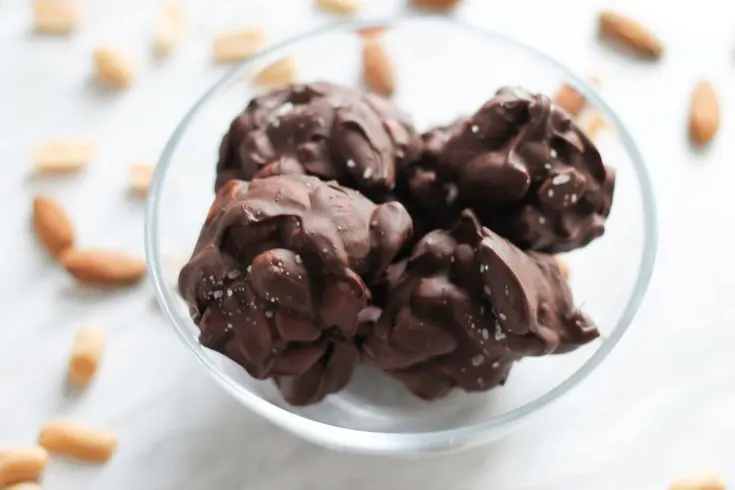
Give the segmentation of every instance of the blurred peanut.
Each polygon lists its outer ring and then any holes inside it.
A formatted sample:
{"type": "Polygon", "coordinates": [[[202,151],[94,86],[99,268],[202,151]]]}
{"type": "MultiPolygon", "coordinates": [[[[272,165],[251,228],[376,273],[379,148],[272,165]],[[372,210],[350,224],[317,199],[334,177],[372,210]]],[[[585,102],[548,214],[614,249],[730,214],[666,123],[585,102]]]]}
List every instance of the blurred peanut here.
{"type": "Polygon", "coordinates": [[[56,35],[63,34],[67,34],[75,30],[82,18],[82,9],[75,0],[35,0],[33,7],[33,13],[34,25],[36,32],[44,34],[51,34],[56,35]]]}
{"type": "Polygon", "coordinates": [[[109,460],[117,446],[117,436],[108,430],[93,428],[74,422],[62,420],[57,420],[48,423],[42,427],[39,438],[39,444],[51,453],[57,453],[81,460],[87,461],[102,462],[109,460]]]}
{"type": "Polygon", "coordinates": [[[215,37],[212,48],[215,61],[220,62],[235,62],[243,60],[249,57],[261,49],[265,42],[265,30],[258,27],[248,27],[225,32],[215,37]]]}
{"type": "Polygon", "coordinates": [[[88,384],[97,372],[100,360],[105,348],[105,339],[103,330],[98,325],[88,325],[79,329],[75,335],[71,357],[69,363],[69,377],[77,384],[83,386],[88,384]]]}
{"type": "Polygon", "coordinates": [[[31,157],[36,171],[43,173],[65,173],[79,170],[86,166],[96,153],[97,149],[95,143],[88,139],[71,138],[67,139],[50,140],[37,146],[32,150],[31,157]]]}
{"type": "Polygon", "coordinates": [[[142,163],[137,163],[132,165],[130,169],[130,180],[131,190],[136,194],[146,196],[151,183],[154,170],[154,164],[144,162],[142,163]]]}
{"type": "Polygon", "coordinates": [[[682,477],[669,486],[669,490],[726,490],[726,483],[720,476],[708,470],[702,470],[682,477]]]}
{"type": "Polygon", "coordinates": [[[156,21],[154,33],[154,53],[159,56],[164,56],[170,53],[175,46],[184,38],[186,31],[186,13],[180,2],[176,0],[170,0],[162,4],[156,21]]]}
{"type": "Polygon", "coordinates": [[[126,88],[133,83],[135,76],[135,64],[124,52],[112,47],[101,47],[96,49],[93,54],[97,79],[102,83],[110,87],[117,89],[121,89],[126,88]]]}
{"type": "Polygon", "coordinates": [[[292,83],[295,79],[297,68],[296,60],[292,57],[286,57],[276,61],[265,67],[256,74],[254,80],[256,84],[268,88],[273,88],[286,85],[292,83]]]}
{"type": "Polygon", "coordinates": [[[346,15],[351,15],[356,13],[359,9],[360,5],[357,0],[316,0],[316,4],[318,8],[335,14],[346,15]]]}
{"type": "Polygon", "coordinates": [[[578,92],[575,88],[567,84],[563,84],[557,92],[554,98],[554,102],[573,116],[577,116],[583,109],[586,103],[584,96],[578,92]]]}
{"type": "Polygon", "coordinates": [[[18,447],[0,451],[0,487],[17,483],[32,481],[36,480],[47,466],[49,460],[49,456],[46,450],[41,447],[33,446],[28,447],[18,447]]]}

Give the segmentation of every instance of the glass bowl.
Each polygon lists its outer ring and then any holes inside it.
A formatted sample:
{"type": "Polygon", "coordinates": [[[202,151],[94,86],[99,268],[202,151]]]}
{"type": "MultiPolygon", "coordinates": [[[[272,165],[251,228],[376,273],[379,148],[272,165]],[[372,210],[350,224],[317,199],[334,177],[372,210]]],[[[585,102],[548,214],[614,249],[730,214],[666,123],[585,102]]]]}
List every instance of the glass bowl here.
{"type": "Polygon", "coordinates": [[[589,85],[554,60],[535,49],[501,35],[470,27],[445,17],[410,17],[387,22],[337,24],[300,36],[261,53],[233,69],[201,97],[176,128],[161,157],[151,186],[146,219],[146,246],[148,263],[160,304],[181,339],[221,385],[250,410],[309,441],[337,449],[386,454],[413,454],[446,451],[478,445],[495,439],[563,395],[592,372],[613,349],[631,323],[645,293],[652,272],[657,240],[654,200],[649,178],[636,145],[616,115],[589,85]],[[515,365],[505,386],[483,394],[454,393],[430,404],[413,397],[401,385],[379,372],[361,367],[345,390],[314,406],[294,407],[284,402],[271,382],[252,380],[238,364],[198,344],[198,331],[175,287],[181,260],[189,257],[213,197],[213,183],[219,144],[230,123],[254,95],[263,91],[251,82],[258,68],[289,55],[299,62],[298,81],[324,80],[355,86],[361,80],[361,51],[358,30],[367,27],[390,27],[384,40],[396,63],[398,86],[394,99],[398,106],[409,112],[420,130],[474,111],[502,85],[520,85],[537,92],[553,94],[563,81],[577,88],[609,125],[596,141],[605,160],[617,170],[616,194],[605,236],[567,256],[575,300],[599,323],[603,335],[596,341],[570,354],[524,359],[515,365]]]}

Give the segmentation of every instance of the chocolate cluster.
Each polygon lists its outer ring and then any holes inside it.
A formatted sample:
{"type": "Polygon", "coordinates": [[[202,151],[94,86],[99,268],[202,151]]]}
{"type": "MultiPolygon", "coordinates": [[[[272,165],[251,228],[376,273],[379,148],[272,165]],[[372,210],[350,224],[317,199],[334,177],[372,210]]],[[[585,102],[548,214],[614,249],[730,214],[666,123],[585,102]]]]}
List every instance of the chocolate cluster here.
{"type": "Polygon", "coordinates": [[[250,180],[254,178],[285,174],[309,174],[324,180],[334,180],[345,186],[356,189],[372,199],[382,201],[395,186],[395,171],[398,164],[415,159],[421,148],[420,138],[407,117],[394,106],[380,97],[349,88],[327,83],[314,83],[302,85],[293,85],[254,98],[242,114],[234,119],[221,144],[215,188],[219,188],[230,179],[250,180]]]}
{"type": "Polygon", "coordinates": [[[614,173],[604,165],[593,144],[567,115],[544,97],[516,89],[502,89],[475,114],[418,136],[406,117],[386,100],[332,84],[295,85],[255,98],[232,124],[222,143],[216,182],[217,192],[192,257],[179,276],[180,290],[201,333],[201,343],[240,364],[256,379],[273,379],[289,404],[312,404],[345,387],[359,363],[380,368],[422,399],[433,400],[456,388],[471,392],[488,390],[505,382],[514,362],[520,358],[568,352],[598,337],[596,326],[574,306],[571,292],[552,253],[579,247],[602,234],[612,200],[614,173]]]}
{"type": "Polygon", "coordinates": [[[428,146],[422,159],[405,164],[399,171],[407,200],[426,206],[423,211],[435,219],[433,226],[449,227],[463,209],[472,209],[484,225],[507,238],[523,249],[557,253],[584,246],[604,233],[604,224],[611,208],[615,179],[614,170],[604,165],[596,147],[563,109],[553,104],[546,96],[530,93],[522,89],[506,87],[501,89],[473,115],[448,127],[432,130],[423,137],[428,146]]]}
{"type": "Polygon", "coordinates": [[[366,283],[380,278],[412,232],[411,219],[401,204],[394,202],[377,205],[357,192],[305,175],[283,175],[250,181],[231,180],[220,189],[210,211],[191,259],[180,272],[179,287],[201,332],[200,340],[203,345],[224,354],[240,364],[257,379],[274,378],[287,401],[296,404],[312,403],[344,387],[358,362],[359,350],[353,340],[358,328],[358,314],[370,304],[371,294],[366,283]]]}
{"type": "Polygon", "coordinates": [[[430,399],[440,396],[456,386],[468,391],[483,391],[503,383],[513,361],[522,357],[567,352],[596,338],[599,332],[588,318],[574,307],[570,291],[553,256],[532,252],[526,253],[480,224],[472,211],[464,210],[452,230],[435,230],[424,236],[415,247],[403,272],[392,287],[383,312],[362,345],[364,362],[389,371],[420,397],[430,399]]]}

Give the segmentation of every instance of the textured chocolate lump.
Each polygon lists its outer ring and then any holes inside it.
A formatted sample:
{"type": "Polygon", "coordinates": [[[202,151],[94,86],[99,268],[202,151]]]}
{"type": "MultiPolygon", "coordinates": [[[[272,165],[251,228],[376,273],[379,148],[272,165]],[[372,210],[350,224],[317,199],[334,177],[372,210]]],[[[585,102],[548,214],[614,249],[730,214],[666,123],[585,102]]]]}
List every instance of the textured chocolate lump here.
{"type": "Polygon", "coordinates": [[[604,222],[610,211],[615,181],[614,170],[604,165],[597,149],[566,112],[542,95],[532,94],[521,89],[505,87],[501,89],[472,116],[447,128],[439,128],[424,135],[424,142],[430,146],[419,163],[410,162],[399,169],[399,176],[411,192],[409,199],[425,206],[423,212],[435,218],[435,227],[446,227],[465,208],[472,209],[483,224],[523,249],[556,253],[584,246],[604,233],[604,222]]]}
{"type": "Polygon", "coordinates": [[[201,333],[200,342],[205,346],[220,352],[242,365],[253,376],[259,379],[274,378],[287,401],[298,405],[317,402],[327,394],[345,387],[357,363],[359,354],[353,339],[358,327],[358,315],[372,300],[367,284],[381,277],[412,232],[411,218],[398,202],[376,205],[355,191],[305,175],[282,175],[247,182],[232,180],[218,191],[191,259],[180,273],[179,288],[201,333]]]}
{"type": "Polygon", "coordinates": [[[293,85],[254,98],[242,114],[235,118],[221,143],[216,184],[217,189],[231,179],[251,180],[258,177],[286,174],[309,174],[324,180],[335,180],[343,185],[360,191],[374,200],[384,201],[395,185],[396,164],[415,159],[420,149],[420,140],[408,118],[389,102],[377,96],[346,87],[327,83],[302,84],[293,85]]]}
{"type": "Polygon", "coordinates": [[[553,256],[536,253],[526,253],[481,225],[471,211],[464,211],[452,231],[437,230],[428,234],[417,244],[402,274],[391,286],[384,310],[360,348],[364,361],[389,371],[420,397],[429,399],[444,395],[455,385],[467,391],[483,391],[504,383],[513,361],[524,356],[536,356],[569,351],[597,337],[599,332],[584,315],[574,308],[572,297],[553,256]]]}

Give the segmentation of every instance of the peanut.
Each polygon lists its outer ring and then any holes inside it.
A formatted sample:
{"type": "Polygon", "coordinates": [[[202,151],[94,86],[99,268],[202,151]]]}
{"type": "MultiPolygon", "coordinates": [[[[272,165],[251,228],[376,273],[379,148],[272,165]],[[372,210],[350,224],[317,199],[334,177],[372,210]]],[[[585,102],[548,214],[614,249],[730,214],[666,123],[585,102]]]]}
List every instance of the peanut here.
{"type": "Polygon", "coordinates": [[[335,14],[346,15],[351,15],[356,13],[359,9],[360,5],[357,0],[316,0],[316,4],[318,8],[335,14]]]}
{"type": "Polygon", "coordinates": [[[130,171],[130,179],[131,189],[135,194],[142,195],[146,195],[150,186],[154,170],[153,164],[149,163],[136,163],[131,166],[130,171]]]}
{"type": "Polygon", "coordinates": [[[578,92],[575,88],[567,84],[563,84],[557,92],[554,99],[555,103],[568,112],[571,116],[577,116],[583,109],[586,103],[584,96],[578,92]]]}
{"type": "Polygon", "coordinates": [[[723,479],[716,474],[710,471],[700,470],[699,472],[687,475],[679,479],[669,486],[669,490],[726,490],[726,484],[723,479]]]}
{"type": "Polygon", "coordinates": [[[249,57],[259,50],[264,45],[265,39],[265,29],[254,27],[233,30],[223,33],[214,38],[212,50],[215,61],[220,62],[234,62],[243,60],[249,57]]]}
{"type": "Polygon", "coordinates": [[[34,166],[38,172],[45,173],[62,173],[76,171],[81,169],[87,165],[96,152],[96,145],[89,139],[71,139],[65,139],[51,140],[37,146],[32,151],[31,155],[34,166]]]}
{"type": "Polygon", "coordinates": [[[24,482],[5,487],[3,487],[3,490],[41,490],[41,486],[34,482],[24,482]]]}
{"type": "Polygon", "coordinates": [[[111,47],[102,47],[95,49],[93,55],[97,78],[102,83],[116,89],[122,89],[131,85],[135,77],[135,64],[126,54],[115,48],[111,47]]]}
{"type": "Polygon", "coordinates": [[[295,59],[292,57],[286,57],[276,61],[260,70],[255,76],[254,80],[256,84],[270,88],[286,85],[294,81],[297,68],[295,59]]]}
{"type": "Polygon", "coordinates": [[[181,3],[175,0],[171,0],[164,3],[161,7],[156,23],[154,33],[154,53],[159,56],[164,56],[170,53],[175,46],[183,39],[186,29],[186,14],[181,3]]]}
{"type": "Polygon", "coordinates": [[[36,480],[47,466],[49,460],[49,456],[46,450],[41,447],[34,446],[32,447],[19,447],[6,450],[0,452],[0,487],[17,483],[36,480]]]}
{"type": "Polygon", "coordinates": [[[79,5],[74,0],[36,0],[33,7],[34,25],[36,32],[44,34],[52,34],[56,35],[69,33],[76,29],[82,17],[82,11],[79,5]]]}
{"type": "Polygon", "coordinates": [[[557,255],[553,256],[557,262],[559,269],[561,274],[564,279],[569,279],[569,275],[570,273],[568,263],[561,256],[557,255]]]}
{"type": "Polygon", "coordinates": [[[42,427],[39,438],[40,445],[51,453],[57,453],[81,460],[88,461],[103,462],[109,460],[117,446],[117,436],[108,430],[93,428],[70,421],[57,420],[48,423],[42,427]]]}
{"type": "Polygon", "coordinates": [[[79,329],[76,334],[69,364],[69,377],[77,384],[83,386],[88,384],[97,372],[98,366],[105,347],[105,339],[103,330],[99,326],[93,325],[89,325],[79,329]]]}

